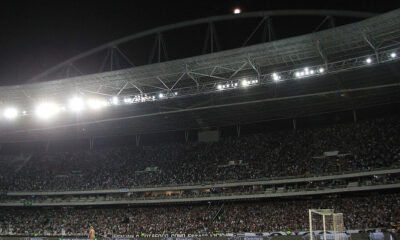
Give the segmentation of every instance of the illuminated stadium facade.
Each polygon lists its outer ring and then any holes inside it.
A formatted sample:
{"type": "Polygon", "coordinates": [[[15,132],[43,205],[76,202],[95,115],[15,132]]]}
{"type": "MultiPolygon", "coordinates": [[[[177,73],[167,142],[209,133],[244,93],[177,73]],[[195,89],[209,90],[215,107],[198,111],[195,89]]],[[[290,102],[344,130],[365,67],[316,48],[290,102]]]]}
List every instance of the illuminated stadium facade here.
{"type": "MultiPolygon", "coordinates": [[[[44,237],[48,239],[61,239],[65,237],[84,238],[88,227],[94,225],[99,238],[126,239],[180,237],[239,239],[246,236],[268,239],[292,240],[327,238],[325,217],[334,217],[330,237],[335,240],[364,239],[363,232],[383,228],[388,229],[398,211],[400,183],[400,157],[398,116],[362,122],[356,122],[359,110],[383,106],[398,106],[400,89],[400,9],[380,15],[346,11],[294,10],[259,12],[220,16],[168,25],[139,33],[105,44],[64,62],[33,78],[25,85],[0,87],[0,143],[6,147],[15,144],[18,154],[10,155],[5,150],[0,157],[0,239],[17,240],[27,237],[44,237]],[[295,131],[278,132],[240,137],[240,125],[283,119],[296,125],[296,119],[345,111],[350,112],[355,123],[295,131]],[[202,55],[169,60],[164,33],[206,24],[207,30],[202,55]],[[312,34],[278,40],[272,38],[271,16],[327,16],[312,34]],[[214,23],[258,19],[258,23],[240,47],[220,51],[214,23]],[[155,59],[159,62],[136,67],[121,46],[133,41],[156,36],[149,63],[155,59]],[[206,144],[188,141],[188,130],[221,133],[215,127],[236,126],[238,137],[211,141],[206,144]],[[186,143],[154,144],[150,147],[139,144],[141,134],[184,131],[186,143]],[[90,151],[47,151],[51,141],[77,141],[90,139],[90,151]],[[136,146],[93,147],[95,139],[136,134],[136,146]],[[331,20],[332,16],[367,19],[355,23],[316,31],[331,20]],[[99,71],[81,72],[92,57],[98,58],[100,52],[105,54],[99,71]],[[39,151],[28,152],[31,145],[19,142],[40,142],[39,151]],[[262,31],[263,43],[250,45],[258,32],[262,31]],[[351,231],[344,233],[344,222],[351,231]],[[308,234],[314,231],[315,238],[308,234]]],[[[380,232],[374,240],[390,236],[380,232]]]]}
{"type": "Polygon", "coordinates": [[[259,12],[236,15],[221,16],[179,23],[150,30],[111,42],[75,57],[31,79],[27,85],[1,87],[2,107],[2,141],[18,141],[38,138],[42,139],[48,133],[62,132],[68,138],[69,129],[80,127],[85,130],[85,136],[100,136],[194,129],[227,125],[239,125],[243,123],[276,119],[293,118],[323,113],[364,108],[398,101],[398,85],[397,76],[400,30],[399,9],[373,18],[373,14],[352,12],[304,10],[259,12]],[[214,22],[238,19],[257,18],[262,19],[243,45],[247,44],[263,25],[268,26],[270,17],[278,15],[306,15],[372,17],[359,22],[301,36],[213,53],[213,47],[217,45],[214,22]],[[117,46],[143,37],[156,35],[156,39],[151,58],[156,57],[158,48],[158,60],[168,59],[162,33],[184,27],[192,27],[200,24],[209,24],[204,50],[210,49],[212,53],[199,56],[116,70],[116,56],[129,64],[133,64],[117,46]],[[101,51],[108,51],[101,68],[109,71],[37,83],[43,79],[56,78],[60,72],[69,75],[82,74],[78,64],[101,51]],[[63,115],[57,119],[48,119],[53,115],[63,115]],[[36,120],[37,115],[46,121],[36,120]],[[98,131],[99,124],[104,131],[98,131]],[[19,118],[16,122],[11,118],[19,118]]]}

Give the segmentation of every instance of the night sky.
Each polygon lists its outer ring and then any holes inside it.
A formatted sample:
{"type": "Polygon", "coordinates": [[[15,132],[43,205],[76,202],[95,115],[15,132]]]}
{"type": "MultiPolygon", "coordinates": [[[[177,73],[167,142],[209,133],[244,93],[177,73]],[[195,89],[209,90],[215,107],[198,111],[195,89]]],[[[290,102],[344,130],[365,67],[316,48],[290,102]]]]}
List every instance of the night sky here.
{"type": "MultiPolygon", "coordinates": [[[[244,12],[279,9],[340,9],[383,13],[400,7],[395,1],[338,1],[322,1],[318,4],[312,3],[315,1],[269,1],[265,0],[231,1],[225,0],[177,1],[167,0],[159,1],[147,0],[115,1],[20,1],[11,0],[2,2],[0,19],[1,31],[0,43],[1,47],[0,64],[0,85],[20,84],[37,74],[73,56],[112,40],[147,29],[176,22],[210,16],[226,14],[230,14],[235,7],[240,7],[244,12]]],[[[284,31],[289,32],[294,31],[288,27],[281,27],[278,34],[285,35],[284,31]]],[[[290,20],[279,19],[279,24],[290,27],[290,20]]]]}

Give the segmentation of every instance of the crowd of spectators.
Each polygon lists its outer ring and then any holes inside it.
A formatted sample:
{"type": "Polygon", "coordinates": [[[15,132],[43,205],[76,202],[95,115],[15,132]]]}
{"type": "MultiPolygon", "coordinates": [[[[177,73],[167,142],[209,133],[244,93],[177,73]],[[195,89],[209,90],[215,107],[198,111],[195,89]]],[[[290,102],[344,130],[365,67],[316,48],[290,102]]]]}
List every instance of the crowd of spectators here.
{"type": "MultiPolygon", "coordinates": [[[[227,202],[223,203],[211,202],[201,205],[180,205],[135,207],[91,208],[6,208],[0,209],[0,235],[58,235],[62,233],[66,235],[86,235],[90,225],[94,226],[99,236],[149,234],[183,233],[187,234],[194,233],[240,233],[245,232],[300,231],[308,229],[308,209],[314,208],[319,209],[333,209],[337,212],[343,213],[345,228],[362,230],[366,229],[383,228],[390,229],[399,219],[400,194],[371,194],[367,196],[348,196],[344,197],[332,196],[324,198],[308,200],[304,199],[279,199],[262,202],[249,202],[245,203],[227,202]]],[[[319,228],[322,221],[316,221],[315,229],[319,228]]]]}
{"type": "Polygon", "coordinates": [[[375,175],[353,178],[334,179],[319,181],[312,181],[278,184],[251,185],[228,187],[214,187],[202,189],[172,190],[161,190],[137,192],[124,192],[106,193],[71,195],[70,194],[56,195],[7,196],[0,198],[0,203],[27,203],[38,204],[67,203],[65,204],[96,202],[110,202],[114,203],[119,201],[140,200],[156,200],[190,198],[215,197],[222,196],[234,196],[241,195],[287,193],[324,190],[330,189],[331,190],[335,189],[339,191],[343,188],[350,188],[375,185],[396,184],[400,183],[400,173],[396,174],[387,174],[375,175]]]}
{"type": "Polygon", "coordinates": [[[238,137],[224,138],[212,143],[191,142],[185,143],[173,143],[134,147],[128,146],[89,151],[71,152],[42,152],[23,155],[29,157],[18,157],[19,161],[11,161],[12,157],[7,157],[0,154],[0,192],[31,190],[85,190],[92,189],[125,188],[142,185],[195,184],[209,182],[299,176],[314,176],[338,172],[368,170],[387,167],[398,167],[400,159],[400,126],[398,116],[389,118],[369,120],[358,123],[341,124],[303,129],[283,131],[275,131],[265,134],[257,134],[238,137]],[[321,157],[327,151],[339,151],[339,156],[321,157]]]}

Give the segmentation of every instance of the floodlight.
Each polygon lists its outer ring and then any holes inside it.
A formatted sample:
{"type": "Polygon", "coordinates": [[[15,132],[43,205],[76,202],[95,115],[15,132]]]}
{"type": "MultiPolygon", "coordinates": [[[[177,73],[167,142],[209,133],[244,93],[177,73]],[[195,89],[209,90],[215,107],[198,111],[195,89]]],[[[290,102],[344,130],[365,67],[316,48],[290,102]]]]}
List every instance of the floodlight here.
{"type": "Polygon", "coordinates": [[[390,54],[391,58],[396,58],[397,56],[396,52],[393,52],[390,54]]]}
{"type": "Polygon", "coordinates": [[[7,119],[11,120],[16,118],[18,115],[18,110],[16,108],[10,107],[8,108],[6,108],[3,112],[3,116],[7,119]]]}
{"type": "Polygon", "coordinates": [[[310,73],[311,75],[315,73],[315,71],[314,70],[310,70],[310,73]]]}
{"type": "Polygon", "coordinates": [[[96,110],[100,109],[106,106],[107,106],[107,102],[103,100],[99,99],[89,99],[88,101],[88,105],[91,109],[96,110]]]}
{"type": "Polygon", "coordinates": [[[233,14],[240,14],[241,13],[241,9],[239,8],[235,8],[233,12],[235,13],[233,14]]]}
{"type": "Polygon", "coordinates": [[[174,95],[177,96],[178,94],[178,92],[174,92],[174,95]]]}
{"type": "Polygon", "coordinates": [[[300,72],[295,72],[295,76],[297,77],[300,77],[300,72]]]}
{"type": "Polygon", "coordinates": [[[71,111],[75,112],[79,112],[84,109],[84,102],[81,98],[77,97],[73,97],[75,98],[70,99],[69,104],[68,106],[71,111]]]}
{"type": "Polygon", "coordinates": [[[372,63],[372,59],[370,58],[368,58],[365,60],[367,64],[368,64],[372,63]]]}
{"type": "Polygon", "coordinates": [[[318,73],[322,73],[326,70],[325,69],[321,67],[321,69],[320,67],[318,71],[320,72],[318,73]]]}
{"type": "Polygon", "coordinates": [[[243,87],[247,87],[249,84],[250,83],[246,80],[242,80],[241,83],[241,84],[243,87]]]}
{"type": "Polygon", "coordinates": [[[116,96],[114,96],[111,100],[112,104],[117,105],[119,104],[119,98],[116,96]]]}
{"type": "Polygon", "coordinates": [[[272,76],[273,80],[276,82],[282,78],[276,73],[273,73],[272,76]]]}
{"type": "Polygon", "coordinates": [[[133,99],[128,97],[127,97],[125,98],[124,99],[124,103],[128,104],[132,103],[133,99]]]}
{"type": "Polygon", "coordinates": [[[158,97],[161,98],[165,97],[164,96],[164,94],[163,93],[159,93],[158,97]]]}
{"type": "Polygon", "coordinates": [[[36,111],[35,112],[38,118],[39,117],[41,119],[46,119],[44,120],[51,118],[57,114],[60,110],[60,108],[54,103],[41,103],[36,107],[36,111]]]}

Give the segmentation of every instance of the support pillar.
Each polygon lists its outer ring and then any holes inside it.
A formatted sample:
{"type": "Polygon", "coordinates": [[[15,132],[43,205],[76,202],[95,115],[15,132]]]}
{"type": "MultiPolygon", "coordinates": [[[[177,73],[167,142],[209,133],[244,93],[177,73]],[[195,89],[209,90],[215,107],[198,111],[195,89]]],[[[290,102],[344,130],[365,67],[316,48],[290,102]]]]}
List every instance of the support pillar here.
{"type": "Polygon", "coordinates": [[[323,234],[324,240],[327,240],[326,232],[325,217],[327,215],[323,214],[323,234]]]}
{"type": "Polygon", "coordinates": [[[140,135],[137,134],[136,137],[136,146],[139,146],[140,144],[140,135]]]}
{"type": "Polygon", "coordinates": [[[293,120],[292,118],[293,130],[295,130],[297,129],[297,122],[295,118],[293,120]]]}
{"type": "Polygon", "coordinates": [[[357,117],[356,110],[353,110],[353,117],[354,123],[357,123],[357,117]]]}
{"type": "Polygon", "coordinates": [[[92,136],[90,139],[90,150],[93,150],[94,144],[94,139],[92,136]]]}
{"type": "Polygon", "coordinates": [[[187,131],[185,131],[185,142],[187,143],[189,139],[189,132],[187,131]]]}
{"type": "Polygon", "coordinates": [[[45,152],[48,152],[50,144],[50,141],[48,140],[45,147],[45,152]]]}
{"type": "Polygon", "coordinates": [[[310,208],[309,211],[309,227],[310,231],[309,232],[310,236],[310,240],[313,240],[313,233],[312,218],[312,212],[310,208]]]}
{"type": "Polygon", "coordinates": [[[240,137],[241,129],[241,128],[240,124],[238,124],[236,125],[237,137],[240,137]]]}

